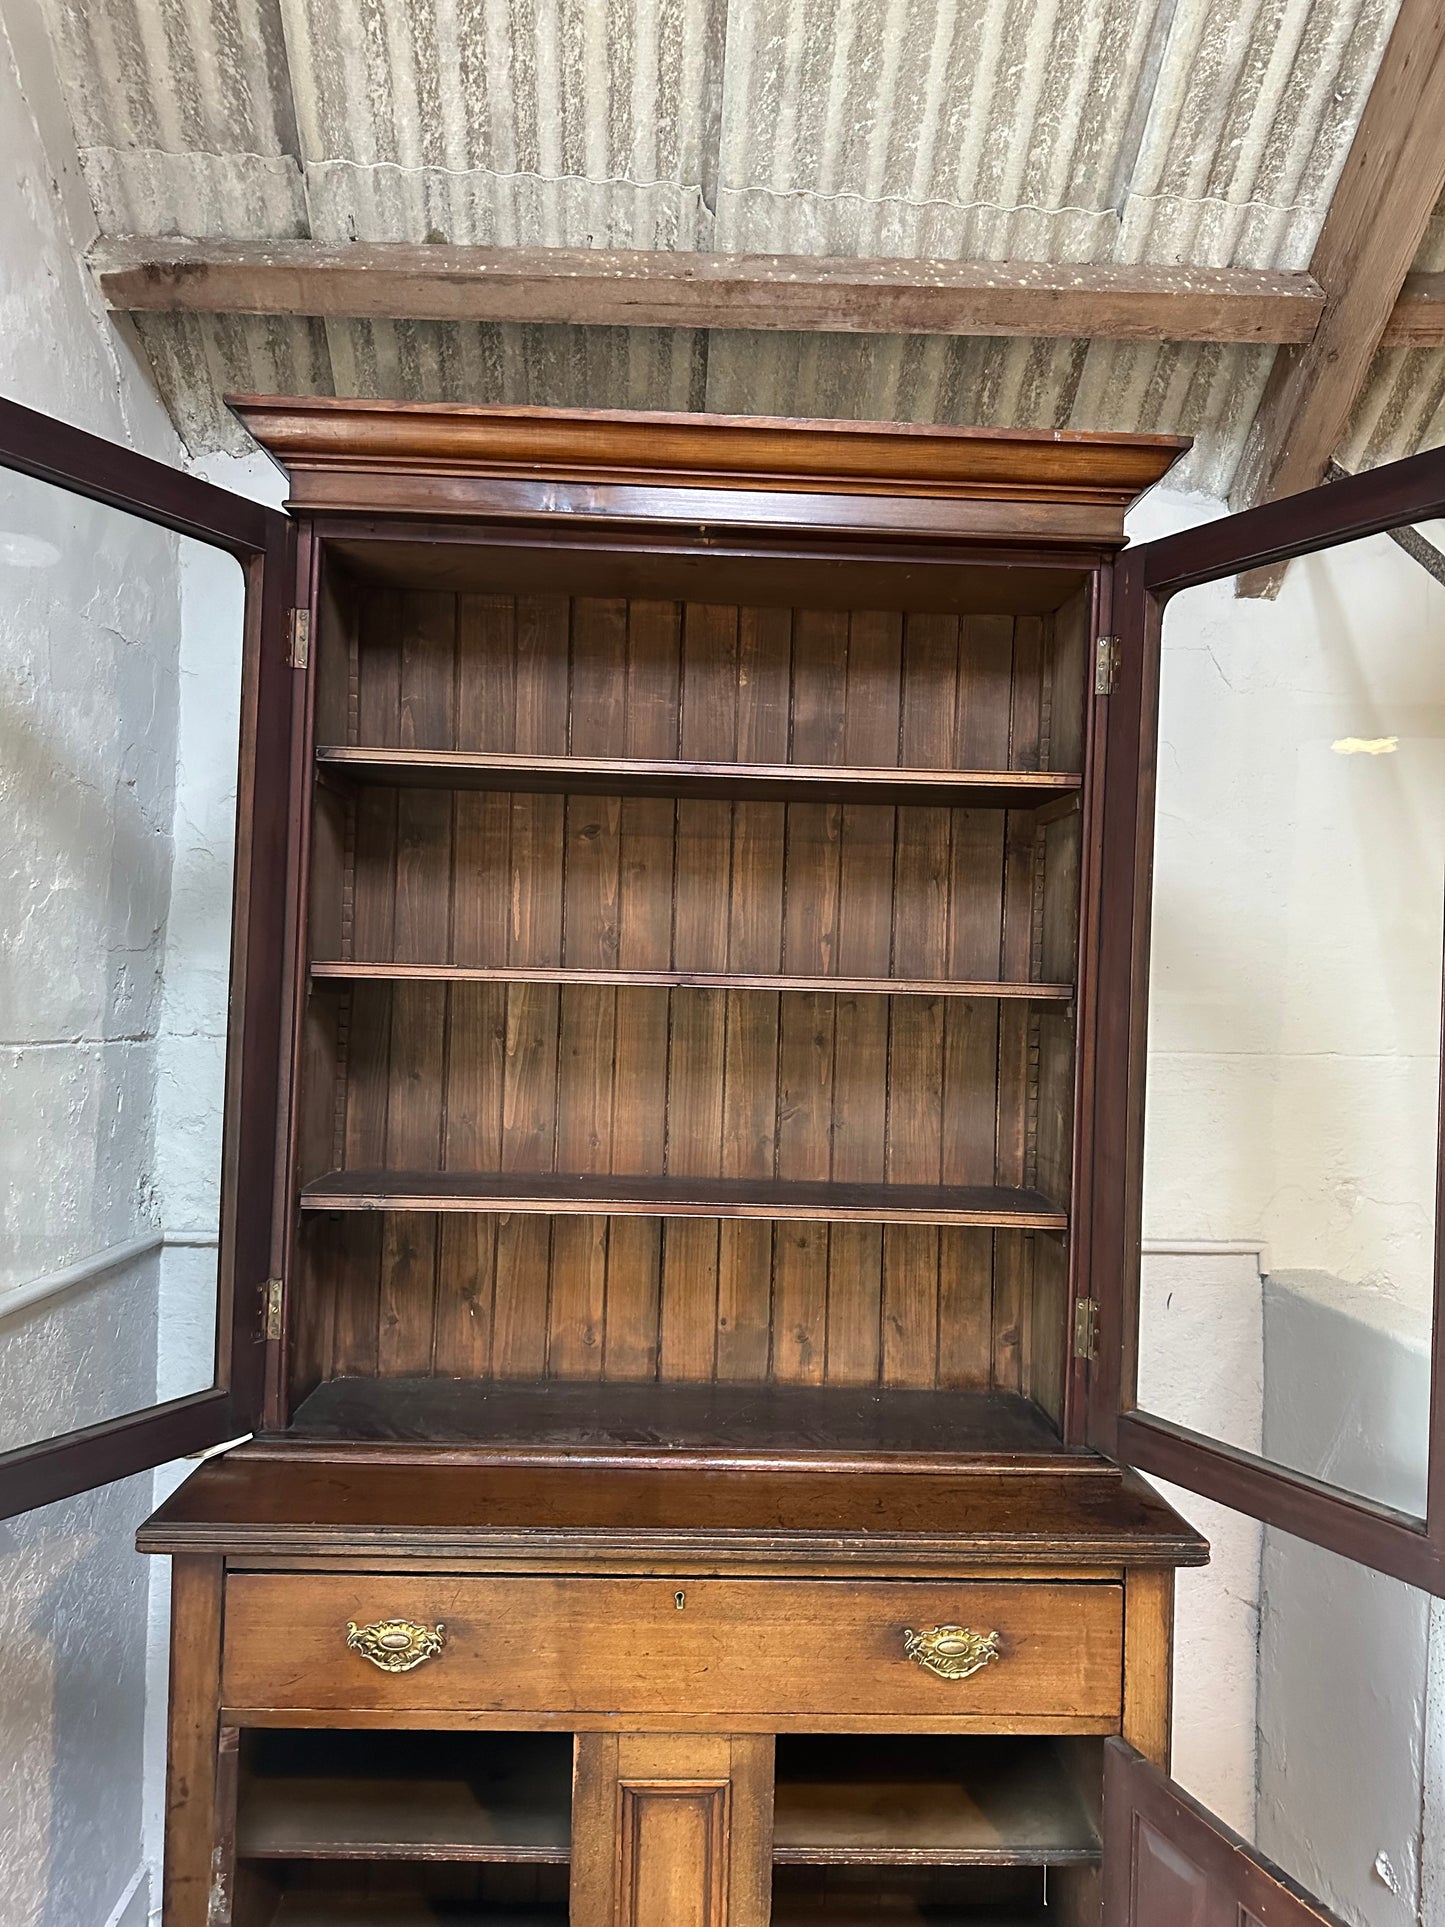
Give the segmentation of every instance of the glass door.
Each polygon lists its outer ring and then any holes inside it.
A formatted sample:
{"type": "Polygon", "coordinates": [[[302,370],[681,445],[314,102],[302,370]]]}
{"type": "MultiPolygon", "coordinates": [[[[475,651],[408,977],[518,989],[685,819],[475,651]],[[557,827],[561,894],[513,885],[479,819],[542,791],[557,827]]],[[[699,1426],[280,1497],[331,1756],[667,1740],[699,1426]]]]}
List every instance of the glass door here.
{"type": "Polygon", "coordinates": [[[0,846],[6,851],[0,934],[0,1515],[9,1515],[247,1432],[256,1423],[263,1372],[265,1284],[271,1275],[287,887],[292,683],[284,638],[293,571],[292,526],[283,515],[8,402],[0,402],[0,846]]]}
{"type": "Polygon", "coordinates": [[[1090,1278],[1101,1338],[1090,1381],[1090,1439],[1120,1460],[1429,1591],[1445,1593],[1445,1454],[1441,1454],[1440,1153],[1442,933],[1445,929],[1445,565],[1433,519],[1445,513],[1445,453],[1432,453],[1125,552],[1116,581],[1117,670],[1108,705],[1090,1278]],[[1290,563],[1275,599],[1237,597],[1238,574],[1290,563]]]}

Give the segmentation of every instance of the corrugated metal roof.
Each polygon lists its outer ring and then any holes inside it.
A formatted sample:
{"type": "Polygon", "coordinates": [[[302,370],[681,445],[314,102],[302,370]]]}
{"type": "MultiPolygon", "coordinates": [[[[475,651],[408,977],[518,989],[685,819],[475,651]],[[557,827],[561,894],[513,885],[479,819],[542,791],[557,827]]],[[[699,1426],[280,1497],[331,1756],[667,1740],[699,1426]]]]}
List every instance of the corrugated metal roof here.
{"type": "MultiPolygon", "coordinates": [[[[1397,10],[1397,0],[827,0],[166,0],[44,0],[87,176],[103,232],[672,248],[1297,267],[1306,265],[1397,10]]],[[[234,445],[239,435],[216,404],[224,386],[440,399],[495,399],[1011,424],[1185,430],[1201,438],[1188,475],[1202,487],[1225,489],[1269,366],[1270,350],[1172,344],[739,334],[146,317],[137,324],[166,398],[193,448],[234,445]]],[[[1380,357],[1345,456],[1352,466],[1435,440],[1445,354],[1391,350],[1380,357]]],[[[1422,265],[1445,266],[1445,225],[1428,243],[1422,265]]]]}

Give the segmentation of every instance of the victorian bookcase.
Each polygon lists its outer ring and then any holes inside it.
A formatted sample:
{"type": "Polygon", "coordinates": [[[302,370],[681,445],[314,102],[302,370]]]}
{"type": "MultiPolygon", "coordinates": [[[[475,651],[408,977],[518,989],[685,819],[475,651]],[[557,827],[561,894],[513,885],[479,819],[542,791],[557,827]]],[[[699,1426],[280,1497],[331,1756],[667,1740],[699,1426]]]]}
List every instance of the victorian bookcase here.
{"type": "Polygon", "coordinates": [[[1135,1468],[1165,1477],[1438,1591],[1444,1498],[1412,1520],[1138,1410],[1134,1378],[1159,611],[1174,591],[1409,520],[1445,504],[1445,457],[1430,457],[1129,551],[1122,517],[1186,446],[1172,438],[243,397],[233,407],[290,478],[283,516],[8,406],[0,422],[10,465],[236,555],[248,577],[215,1376],[211,1388],[0,1459],[10,1511],[244,1434],[193,1472],[140,1532],[141,1550],[174,1560],[165,1927],[403,1927],[421,1921],[680,1927],[927,1920],[1136,1927],[1326,1916],[1168,1782],[1173,1576],[1208,1550],[1135,1468]]]}

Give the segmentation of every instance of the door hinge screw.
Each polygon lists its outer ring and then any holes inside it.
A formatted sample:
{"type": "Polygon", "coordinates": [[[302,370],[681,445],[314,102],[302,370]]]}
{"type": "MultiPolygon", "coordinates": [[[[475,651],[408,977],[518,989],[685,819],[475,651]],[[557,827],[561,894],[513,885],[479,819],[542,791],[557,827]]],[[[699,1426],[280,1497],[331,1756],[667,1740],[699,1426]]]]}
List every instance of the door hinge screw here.
{"type": "Polygon", "coordinates": [[[1095,693],[1099,695],[1109,695],[1113,693],[1119,668],[1121,648],[1119,638],[1112,635],[1102,635],[1096,639],[1095,693]]]}
{"type": "Polygon", "coordinates": [[[300,607],[291,609],[288,630],[288,645],[287,658],[291,667],[298,669],[306,669],[309,662],[310,611],[300,607]]]}

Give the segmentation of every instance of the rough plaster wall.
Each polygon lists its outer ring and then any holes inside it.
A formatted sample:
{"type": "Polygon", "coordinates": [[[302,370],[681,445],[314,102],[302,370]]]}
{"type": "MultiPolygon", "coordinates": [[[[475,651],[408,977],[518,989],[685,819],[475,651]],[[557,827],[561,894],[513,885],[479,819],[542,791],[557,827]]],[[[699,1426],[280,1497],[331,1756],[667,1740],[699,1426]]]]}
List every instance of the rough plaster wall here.
{"type": "MultiPolygon", "coordinates": [[[[1429,1697],[1431,1603],[1427,1595],[1270,1529],[1265,1533],[1260,1658],[1258,1843],[1264,1851],[1351,1922],[1366,1927],[1437,1927],[1441,1915],[1422,1912],[1422,1859],[1445,1853],[1445,1819],[1436,1782],[1427,1801],[1427,1727],[1433,1719],[1438,1751],[1445,1706],[1429,1697]]],[[[1429,1351],[1400,1328],[1399,1311],[1376,1298],[1359,1316],[1359,1295],[1324,1273],[1273,1273],[1264,1300],[1267,1371],[1264,1438],[1267,1453],[1417,1515],[1424,1513],[1429,1351]],[[1349,1386],[1345,1398],[1321,1397],[1321,1386],[1349,1386]]]]}
{"type": "MultiPolygon", "coordinates": [[[[1248,1838],[1255,1827],[1257,1660],[1262,1529],[1257,1523],[1160,1481],[1160,1490],[1211,1543],[1210,1565],[1178,1575],[1172,1772],[1186,1789],[1248,1838]]],[[[1141,1347],[1140,1404],[1209,1433],[1222,1429],[1258,1451],[1262,1432],[1264,1338],[1258,1253],[1150,1250],[1144,1255],[1140,1326],[1155,1342],[1141,1347]]]]}
{"type": "MultiPolygon", "coordinates": [[[[150,1480],[140,1478],[0,1526],[0,1909],[6,1927],[139,1927],[147,1911],[138,1774],[144,1706],[147,1570],[130,1541],[150,1502],[150,1480]]],[[[7,1085],[18,1069],[14,1044],[82,1036],[98,1014],[84,969],[112,943],[140,938],[124,1007],[109,1011],[113,1032],[151,1015],[152,908],[124,907],[103,890],[86,925],[87,868],[126,854],[95,837],[96,818],[145,839],[162,787],[138,767],[134,797],[115,794],[116,743],[101,725],[114,702],[135,702],[134,736],[174,701],[174,666],[142,648],[130,655],[108,632],[139,626],[153,642],[162,608],[177,608],[175,574],[157,566],[152,542],[145,579],[134,582],[133,555],[110,551],[110,576],[65,574],[70,623],[64,648],[36,646],[37,603],[17,621],[0,619],[0,736],[5,767],[18,773],[2,804],[6,825],[46,826],[74,863],[75,894],[48,907],[31,855],[6,835],[4,901],[37,910],[30,1002],[18,1002],[8,980],[0,1000],[7,1043],[0,1065],[7,1085]],[[112,790],[99,801],[84,786],[110,753],[112,790]],[[67,952],[43,957],[41,922],[66,933],[67,952]],[[117,587],[127,580],[139,597],[121,621],[117,587]],[[81,642],[99,651],[92,663],[74,659],[81,642]]],[[[125,345],[105,320],[79,265],[90,217],[43,38],[27,0],[5,0],[0,38],[0,392],[173,461],[178,445],[125,345]]],[[[0,1163],[5,1171],[8,1254],[27,1230],[24,1263],[58,1264],[135,1230],[136,1173],[59,1171],[50,1201],[67,1209],[55,1220],[36,1207],[51,1173],[35,1118],[21,1099],[0,1107],[0,1163]],[[76,1236],[73,1251],[49,1242],[53,1223],[76,1236]]],[[[78,1104],[74,1129],[52,1143],[82,1142],[96,1115],[85,1103],[104,1087],[106,1051],[96,1031],[89,1042],[45,1050],[44,1085],[78,1104]]],[[[67,1336],[79,1357],[51,1350],[49,1330],[29,1377],[35,1401],[57,1410],[72,1391],[81,1410],[92,1355],[82,1328],[67,1336]]],[[[156,1365],[143,1320],[121,1324],[123,1375],[138,1399],[148,1396],[156,1365]]],[[[64,519],[47,533],[32,524],[18,532],[64,545],[64,519]]],[[[81,1328],[96,1302],[83,1294],[73,1321],[81,1328]]],[[[108,1375],[117,1362],[105,1338],[108,1375]]]]}

